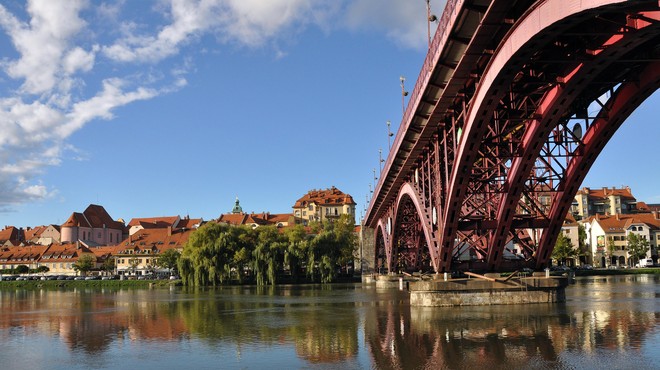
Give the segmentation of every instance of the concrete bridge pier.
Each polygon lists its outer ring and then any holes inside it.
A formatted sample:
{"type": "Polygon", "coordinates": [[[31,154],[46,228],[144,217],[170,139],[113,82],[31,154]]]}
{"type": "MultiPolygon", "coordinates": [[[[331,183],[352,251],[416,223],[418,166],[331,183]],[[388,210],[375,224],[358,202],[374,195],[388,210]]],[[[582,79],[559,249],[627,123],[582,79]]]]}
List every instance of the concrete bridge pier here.
{"type": "Polygon", "coordinates": [[[565,289],[569,282],[568,277],[546,277],[544,273],[542,276],[523,277],[514,279],[510,278],[495,278],[479,275],[475,278],[461,279],[438,279],[413,282],[409,283],[410,297],[410,305],[415,306],[429,306],[433,307],[444,306],[524,304],[535,303],[553,303],[565,301],[565,289]]]}

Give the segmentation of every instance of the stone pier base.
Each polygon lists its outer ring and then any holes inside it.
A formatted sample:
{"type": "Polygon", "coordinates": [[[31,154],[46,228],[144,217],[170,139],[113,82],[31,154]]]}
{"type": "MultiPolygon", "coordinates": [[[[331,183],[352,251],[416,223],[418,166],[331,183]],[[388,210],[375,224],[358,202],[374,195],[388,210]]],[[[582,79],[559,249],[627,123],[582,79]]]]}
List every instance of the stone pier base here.
{"type": "Polygon", "coordinates": [[[475,305],[497,305],[565,302],[565,289],[568,284],[568,279],[564,277],[529,277],[506,281],[492,281],[477,279],[460,279],[421,281],[409,283],[410,297],[410,305],[415,306],[452,306],[475,305]]]}

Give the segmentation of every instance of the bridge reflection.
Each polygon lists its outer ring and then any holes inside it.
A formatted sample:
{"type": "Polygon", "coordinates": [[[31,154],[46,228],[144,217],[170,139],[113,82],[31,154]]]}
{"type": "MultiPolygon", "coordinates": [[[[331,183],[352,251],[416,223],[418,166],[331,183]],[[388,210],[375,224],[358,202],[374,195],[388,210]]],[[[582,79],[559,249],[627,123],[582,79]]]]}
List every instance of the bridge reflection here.
{"type": "Polygon", "coordinates": [[[139,348],[147,343],[160,343],[175,348],[192,346],[208,351],[230,352],[239,365],[249,360],[254,349],[266,354],[283,350],[309,366],[328,365],[355,368],[373,367],[383,369],[464,368],[486,367],[493,368],[562,367],[568,352],[584,356],[601,356],[603,351],[620,354],[639,350],[655,335],[660,324],[658,277],[642,277],[582,279],[570,289],[571,298],[564,304],[544,304],[513,306],[428,307],[409,307],[407,293],[394,290],[378,290],[357,285],[338,288],[284,287],[259,289],[252,287],[189,291],[175,290],[118,290],[94,291],[0,290],[0,342],[9,343],[17,337],[29,344],[32,338],[48,338],[59,341],[65,351],[90,355],[100,361],[94,364],[103,367],[119,349],[139,348]]]}

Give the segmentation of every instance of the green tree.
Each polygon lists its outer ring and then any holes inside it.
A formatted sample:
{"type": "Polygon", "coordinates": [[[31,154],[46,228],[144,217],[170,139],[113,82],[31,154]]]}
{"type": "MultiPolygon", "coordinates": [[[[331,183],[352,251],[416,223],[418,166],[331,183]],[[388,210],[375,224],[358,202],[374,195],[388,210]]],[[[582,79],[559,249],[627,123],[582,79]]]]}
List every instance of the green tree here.
{"type": "Polygon", "coordinates": [[[319,278],[321,282],[326,283],[334,281],[337,275],[339,268],[346,266],[354,260],[354,256],[357,238],[354,232],[354,222],[349,215],[342,215],[339,219],[333,222],[325,222],[322,229],[310,242],[308,254],[307,272],[313,278],[319,278]]]}
{"type": "Polygon", "coordinates": [[[297,280],[299,273],[303,266],[308,249],[309,243],[309,237],[305,227],[299,224],[287,229],[285,233],[287,244],[284,254],[284,262],[285,266],[290,272],[292,277],[297,280]]]}
{"type": "Polygon", "coordinates": [[[608,237],[606,248],[608,257],[607,259],[610,265],[611,264],[612,264],[614,256],[614,252],[616,251],[616,246],[614,241],[612,237],[608,237]]]}
{"type": "Polygon", "coordinates": [[[129,270],[133,276],[134,274],[135,276],[138,267],[140,263],[140,259],[136,257],[130,257],[132,258],[128,259],[129,270]]]}
{"type": "Polygon", "coordinates": [[[649,249],[649,241],[645,237],[638,235],[634,233],[629,233],[627,236],[627,246],[629,255],[633,258],[633,265],[637,263],[640,259],[645,257],[649,249]]]}
{"type": "Polygon", "coordinates": [[[15,273],[22,274],[28,273],[29,271],[29,267],[26,265],[19,265],[14,269],[15,273]]]}
{"type": "Polygon", "coordinates": [[[562,231],[558,237],[554,248],[552,253],[552,257],[558,261],[560,261],[565,265],[567,259],[576,257],[578,255],[578,251],[574,247],[570,238],[566,237],[562,231]]]}
{"type": "Polygon", "coordinates": [[[108,256],[103,262],[101,269],[104,271],[108,274],[110,274],[114,272],[115,268],[115,258],[110,256],[108,256]]]}
{"type": "Polygon", "coordinates": [[[47,266],[41,265],[37,267],[36,272],[39,273],[44,273],[49,271],[50,270],[47,266]]]}
{"type": "Polygon", "coordinates": [[[156,260],[156,265],[168,269],[171,275],[175,274],[179,258],[180,258],[181,254],[177,249],[168,249],[159,254],[156,260]]]}
{"type": "MultiPolygon", "coordinates": [[[[241,274],[242,265],[237,265],[236,254],[244,248],[250,248],[246,243],[252,239],[245,235],[252,230],[246,227],[237,227],[215,223],[208,223],[195,231],[190,237],[179,260],[178,266],[182,281],[185,285],[200,286],[212,285],[216,286],[230,281],[232,277],[232,272],[241,274]]],[[[248,252],[240,252],[244,257],[248,252]]]]}
{"type": "Polygon", "coordinates": [[[94,255],[85,253],[79,256],[77,261],[72,266],[75,271],[79,271],[83,277],[87,272],[93,269],[96,261],[96,257],[94,255]]]}
{"type": "Polygon", "coordinates": [[[277,228],[273,226],[265,226],[253,230],[257,237],[257,242],[252,252],[253,258],[253,267],[257,285],[275,284],[278,271],[283,266],[284,258],[284,254],[287,244],[284,236],[280,234],[277,228]]]}

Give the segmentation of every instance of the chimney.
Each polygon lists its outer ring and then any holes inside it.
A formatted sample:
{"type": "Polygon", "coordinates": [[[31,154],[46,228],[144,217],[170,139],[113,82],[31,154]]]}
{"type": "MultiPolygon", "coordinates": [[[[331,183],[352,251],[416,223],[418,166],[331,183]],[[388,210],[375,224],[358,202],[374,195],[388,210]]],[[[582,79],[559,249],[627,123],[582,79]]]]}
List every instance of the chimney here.
{"type": "Polygon", "coordinates": [[[603,189],[603,194],[606,195],[607,195],[608,188],[606,187],[601,188],[603,189]]]}
{"type": "Polygon", "coordinates": [[[660,219],[657,211],[653,211],[652,213],[655,220],[656,220],[660,219]]]}
{"type": "Polygon", "coordinates": [[[80,248],[80,240],[77,240],[76,243],[76,249],[79,250],[80,248]]]}
{"type": "Polygon", "coordinates": [[[615,216],[617,221],[620,221],[620,214],[618,213],[617,212],[615,216]]]}
{"type": "Polygon", "coordinates": [[[172,227],[170,224],[167,228],[167,235],[170,236],[172,235],[172,227]]]}

